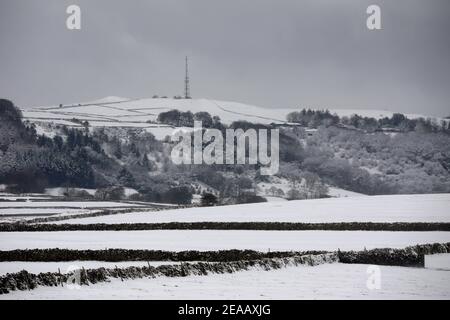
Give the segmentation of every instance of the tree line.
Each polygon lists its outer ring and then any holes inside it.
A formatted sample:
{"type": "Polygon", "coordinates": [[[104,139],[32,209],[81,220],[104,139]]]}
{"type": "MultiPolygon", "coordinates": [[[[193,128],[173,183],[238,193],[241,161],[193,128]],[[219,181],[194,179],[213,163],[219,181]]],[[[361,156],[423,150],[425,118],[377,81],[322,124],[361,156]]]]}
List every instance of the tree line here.
{"type": "Polygon", "coordinates": [[[302,110],[289,113],[286,118],[288,122],[297,123],[303,126],[311,128],[317,128],[320,126],[341,126],[349,128],[353,128],[363,130],[367,132],[374,132],[382,130],[396,130],[402,132],[420,131],[421,132],[441,132],[450,133],[450,122],[446,121],[434,121],[429,118],[422,118],[410,119],[400,113],[395,113],[390,117],[384,117],[380,119],[376,119],[371,117],[367,117],[354,114],[349,117],[340,117],[336,114],[332,114],[327,110],[320,110],[302,109],[302,110]]]}

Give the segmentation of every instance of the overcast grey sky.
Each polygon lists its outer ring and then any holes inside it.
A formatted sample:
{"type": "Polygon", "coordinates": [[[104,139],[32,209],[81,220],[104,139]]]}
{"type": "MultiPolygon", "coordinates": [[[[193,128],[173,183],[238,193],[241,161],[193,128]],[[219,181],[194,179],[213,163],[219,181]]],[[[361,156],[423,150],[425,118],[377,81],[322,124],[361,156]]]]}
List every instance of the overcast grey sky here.
{"type": "Polygon", "coordinates": [[[450,1],[446,0],[339,0],[221,0],[135,0],[123,1],[101,0],[0,0],[0,96],[14,100],[20,107],[87,101],[111,95],[135,98],[150,97],[155,94],[172,96],[183,92],[184,56],[189,55],[191,62],[191,84],[192,96],[244,102],[267,107],[290,107],[373,108],[431,115],[450,115],[450,1]],[[383,31],[369,31],[366,27],[366,7],[376,3],[381,7],[383,31]],[[66,7],[71,4],[80,5],[82,12],[82,31],[71,31],[66,28],[66,7]]]}

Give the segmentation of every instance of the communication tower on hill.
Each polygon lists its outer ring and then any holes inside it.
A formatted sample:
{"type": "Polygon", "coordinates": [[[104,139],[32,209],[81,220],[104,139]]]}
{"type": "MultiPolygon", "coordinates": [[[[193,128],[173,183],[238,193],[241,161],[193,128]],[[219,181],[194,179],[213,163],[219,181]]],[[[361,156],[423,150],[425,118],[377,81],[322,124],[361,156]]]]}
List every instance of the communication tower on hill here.
{"type": "Polygon", "coordinates": [[[188,58],[186,55],[185,62],[185,80],[184,97],[186,99],[191,99],[190,92],[189,74],[188,63],[188,58]]]}

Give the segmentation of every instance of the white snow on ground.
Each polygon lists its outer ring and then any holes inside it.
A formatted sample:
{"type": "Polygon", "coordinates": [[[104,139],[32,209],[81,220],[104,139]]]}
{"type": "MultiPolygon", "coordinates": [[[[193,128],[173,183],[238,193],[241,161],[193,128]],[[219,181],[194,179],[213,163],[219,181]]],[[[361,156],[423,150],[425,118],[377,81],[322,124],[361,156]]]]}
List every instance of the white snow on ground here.
{"type": "MultiPolygon", "coordinates": [[[[257,185],[257,194],[267,198],[267,196],[283,197],[287,194],[292,187],[292,183],[288,179],[280,177],[274,176],[270,176],[272,177],[268,177],[268,181],[260,182],[257,185]],[[280,194],[276,194],[271,190],[274,188],[279,189],[284,193],[280,194]]],[[[347,190],[335,187],[329,186],[328,191],[328,196],[336,198],[341,197],[367,196],[365,194],[354,192],[347,190]]],[[[304,188],[304,181],[301,182],[304,188]]]]}
{"type": "Polygon", "coordinates": [[[116,262],[94,261],[76,261],[54,262],[34,262],[13,261],[9,262],[0,262],[0,275],[3,275],[7,273],[16,273],[25,270],[31,273],[58,272],[58,268],[61,273],[66,273],[75,268],[94,269],[103,267],[106,268],[123,268],[131,266],[141,267],[150,265],[153,266],[157,266],[165,264],[176,264],[179,262],[157,261],[128,261],[116,262]]]}
{"type": "Polygon", "coordinates": [[[394,248],[401,248],[413,245],[439,242],[440,243],[450,242],[450,232],[399,232],[377,231],[269,231],[213,230],[154,230],[150,231],[74,231],[52,232],[14,232],[0,233],[0,250],[48,248],[87,249],[101,249],[112,248],[165,250],[172,251],[195,250],[203,251],[233,249],[251,249],[259,251],[323,250],[332,251],[339,249],[344,250],[358,250],[389,247],[394,248]]]}
{"type": "Polygon", "coordinates": [[[168,127],[156,127],[152,128],[146,128],[146,131],[152,133],[158,141],[159,140],[163,140],[166,136],[170,136],[175,132],[174,128],[168,127]]]}
{"type": "MultiPolygon", "coordinates": [[[[0,223],[8,223],[26,219],[30,219],[43,216],[60,215],[58,216],[85,214],[98,212],[102,209],[108,209],[113,211],[128,208],[138,208],[142,206],[139,204],[135,204],[115,202],[99,201],[22,201],[20,202],[0,202],[0,223]]],[[[130,189],[126,192],[132,194],[134,190],[130,189]]]]}
{"type": "Polygon", "coordinates": [[[149,126],[150,125],[144,122],[139,122],[115,121],[89,121],[89,125],[92,127],[120,127],[141,128],[148,128],[149,126]]]}
{"type": "Polygon", "coordinates": [[[425,268],[433,269],[446,270],[450,271],[450,253],[445,253],[447,254],[441,254],[425,255],[425,268]]]}
{"type": "Polygon", "coordinates": [[[283,198],[270,196],[265,196],[265,199],[269,202],[284,202],[289,200],[283,198]]]}
{"type": "Polygon", "coordinates": [[[329,187],[329,191],[328,194],[329,196],[338,198],[341,197],[356,197],[367,196],[364,194],[355,192],[347,190],[334,187],[329,187]]]}
{"type": "Polygon", "coordinates": [[[0,208],[0,216],[8,215],[9,216],[32,216],[41,215],[64,214],[80,214],[94,212],[94,211],[82,209],[48,208],[20,208],[22,209],[16,208],[0,208]]]}
{"type": "MultiPolygon", "coordinates": [[[[59,187],[55,187],[57,188],[46,188],[45,190],[45,194],[58,197],[59,196],[63,196],[64,194],[67,190],[67,188],[59,187]]],[[[70,188],[70,189],[78,191],[85,191],[89,194],[91,195],[95,195],[96,189],[78,188],[70,188]]]]}
{"type": "Polygon", "coordinates": [[[140,193],[138,191],[132,188],[124,188],[124,192],[126,197],[128,197],[134,194],[140,193]]]}
{"type": "MultiPolygon", "coordinates": [[[[62,196],[67,192],[67,188],[59,187],[55,188],[49,188],[45,189],[45,193],[48,195],[55,196],[62,196]]],[[[77,188],[69,188],[76,191],[85,191],[89,194],[93,196],[94,196],[97,190],[97,189],[77,188]]],[[[130,196],[130,195],[138,193],[138,191],[134,189],[130,188],[124,188],[125,196],[130,196]]]]}
{"type": "MultiPolygon", "coordinates": [[[[154,121],[159,113],[174,109],[182,111],[190,111],[194,113],[202,111],[209,112],[211,115],[220,117],[222,122],[228,124],[237,120],[245,120],[253,122],[266,123],[276,123],[285,122],[287,114],[294,111],[300,111],[300,109],[265,108],[236,102],[212,100],[208,99],[165,99],[161,98],[155,99],[133,99],[133,100],[122,98],[113,101],[113,98],[107,97],[99,100],[80,104],[66,105],[61,108],[57,106],[53,107],[46,107],[23,110],[24,118],[33,117],[40,117],[68,119],[77,118],[81,120],[89,120],[93,116],[98,118],[107,117],[110,119],[120,121],[134,121],[137,119],[143,123],[148,120],[154,121]]],[[[340,116],[350,116],[355,113],[364,116],[379,118],[392,116],[393,112],[380,110],[336,109],[331,109],[330,113],[336,113],[340,116]]],[[[421,115],[411,114],[405,115],[410,118],[426,117],[421,115]]],[[[436,118],[431,118],[435,121],[443,120],[436,118]]]]}
{"type": "Polygon", "coordinates": [[[381,288],[371,290],[367,288],[368,275],[367,271],[368,265],[348,264],[335,263],[311,267],[307,266],[291,267],[277,270],[263,271],[244,271],[231,274],[217,274],[205,276],[191,276],[178,278],[160,277],[152,279],[147,278],[121,281],[115,278],[109,283],[99,283],[95,285],[81,287],[79,290],[71,290],[65,287],[40,287],[31,291],[18,291],[4,295],[0,295],[0,299],[181,299],[200,299],[204,300],[217,299],[231,300],[250,299],[409,299],[450,299],[450,271],[444,271],[402,267],[380,266],[381,276],[381,288]]]}
{"type": "Polygon", "coordinates": [[[60,207],[79,208],[97,208],[120,207],[139,207],[139,205],[127,203],[114,202],[102,201],[53,201],[55,202],[47,201],[34,202],[0,202],[0,213],[2,212],[2,208],[19,208],[23,207],[36,208],[56,208],[60,207]]]}
{"type": "Polygon", "coordinates": [[[100,104],[111,103],[116,103],[118,102],[129,101],[133,99],[116,96],[108,96],[103,98],[89,102],[92,103],[96,103],[100,104]]]}
{"type": "MultiPolygon", "coordinates": [[[[22,111],[24,120],[29,120],[32,122],[36,121],[37,122],[42,122],[44,123],[53,122],[57,124],[68,125],[74,125],[81,126],[69,120],[74,118],[78,118],[75,113],[63,113],[59,111],[53,110],[49,111],[41,109],[23,109],[22,111]]],[[[85,114],[82,118],[87,120],[94,119],[102,120],[102,117],[85,114]]]]}
{"type": "Polygon", "coordinates": [[[51,124],[43,122],[33,122],[35,127],[36,133],[38,135],[43,135],[53,139],[55,137],[56,133],[54,129],[52,128],[51,124]]]}
{"type": "Polygon", "coordinates": [[[398,195],[332,198],[323,199],[288,201],[213,207],[178,209],[145,213],[132,213],[117,215],[68,220],[59,223],[71,223],[80,224],[103,223],[111,224],[118,223],[151,223],[174,222],[200,222],[204,221],[217,222],[306,222],[310,223],[317,222],[450,222],[450,194],[429,194],[427,195],[398,195]]]}
{"type": "Polygon", "coordinates": [[[0,196],[0,202],[5,201],[22,201],[41,200],[50,200],[53,198],[44,196],[42,197],[38,197],[20,196],[0,196]]]}
{"type": "Polygon", "coordinates": [[[9,201],[26,200],[24,201],[31,200],[47,200],[52,199],[52,198],[45,194],[21,194],[19,195],[10,193],[0,192],[0,201],[9,201]]]}

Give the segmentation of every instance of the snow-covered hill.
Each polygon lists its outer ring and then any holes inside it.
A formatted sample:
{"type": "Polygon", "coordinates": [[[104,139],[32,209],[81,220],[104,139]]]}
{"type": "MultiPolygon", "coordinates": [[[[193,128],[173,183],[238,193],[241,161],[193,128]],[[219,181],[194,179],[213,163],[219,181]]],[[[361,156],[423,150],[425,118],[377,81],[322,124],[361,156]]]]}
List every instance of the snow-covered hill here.
{"type": "Polygon", "coordinates": [[[287,113],[293,111],[288,109],[265,109],[260,107],[234,102],[229,102],[205,99],[174,99],[168,98],[134,99],[130,99],[118,97],[108,97],[85,103],[48,107],[39,107],[28,110],[24,110],[24,117],[31,119],[37,119],[46,118],[54,120],[63,119],[69,120],[75,117],[80,120],[88,120],[93,126],[99,122],[120,122],[125,124],[140,123],[144,123],[149,120],[155,121],[159,113],[174,109],[182,111],[190,111],[194,113],[202,111],[210,112],[210,114],[219,116],[224,123],[230,123],[237,120],[246,120],[254,122],[267,123],[275,122],[279,123],[285,121],[285,117],[287,113]]]}
{"type": "MultiPolygon", "coordinates": [[[[204,99],[186,99],[156,98],[134,99],[112,96],[84,103],[36,108],[23,110],[24,117],[34,122],[53,122],[67,125],[71,119],[75,118],[83,121],[87,120],[91,126],[133,127],[156,128],[168,127],[163,125],[147,123],[155,122],[159,113],[174,109],[182,111],[190,111],[194,113],[202,111],[208,112],[213,116],[219,116],[222,122],[226,124],[239,120],[244,120],[256,123],[286,123],[286,115],[294,110],[299,112],[300,108],[283,109],[264,108],[252,105],[235,102],[204,99]]],[[[350,116],[354,114],[370,117],[379,118],[392,116],[393,112],[380,110],[334,109],[329,109],[331,113],[335,113],[341,116],[350,116]]],[[[423,115],[407,114],[409,118],[428,117],[423,115]]],[[[436,121],[444,120],[439,118],[431,118],[436,121]]]]}

